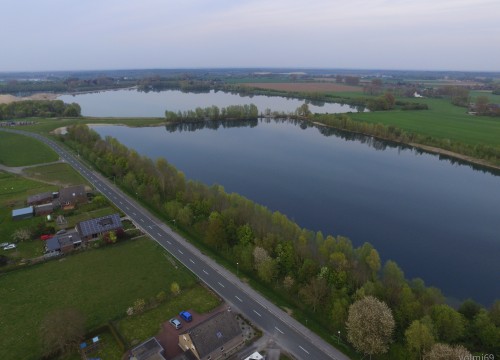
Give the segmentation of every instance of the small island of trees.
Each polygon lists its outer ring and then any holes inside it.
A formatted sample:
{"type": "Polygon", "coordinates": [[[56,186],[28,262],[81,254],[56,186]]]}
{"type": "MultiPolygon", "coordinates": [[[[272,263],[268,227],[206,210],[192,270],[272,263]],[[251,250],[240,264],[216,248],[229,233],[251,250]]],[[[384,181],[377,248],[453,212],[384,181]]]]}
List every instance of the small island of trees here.
{"type": "Polygon", "coordinates": [[[166,120],[170,122],[195,122],[206,121],[229,120],[254,120],[258,118],[258,108],[254,103],[249,105],[233,105],[220,109],[214,105],[209,107],[203,108],[198,107],[194,110],[190,110],[182,112],[165,111],[166,120]]]}

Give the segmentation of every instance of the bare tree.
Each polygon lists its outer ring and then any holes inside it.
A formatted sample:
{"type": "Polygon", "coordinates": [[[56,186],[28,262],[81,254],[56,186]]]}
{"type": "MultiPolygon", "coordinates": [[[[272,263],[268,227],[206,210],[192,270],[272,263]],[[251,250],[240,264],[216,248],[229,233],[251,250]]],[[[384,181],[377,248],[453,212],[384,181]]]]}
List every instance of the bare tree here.
{"type": "Polygon", "coordinates": [[[85,332],[85,320],[83,315],[78,310],[72,309],[58,309],[48,314],[43,320],[40,327],[40,334],[43,347],[43,351],[44,355],[48,355],[67,354],[77,349],[79,342],[83,339],[85,332]]]}
{"type": "Polygon", "coordinates": [[[472,359],[472,355],[465,347],[461,345],[453,346],[447,344],[437,343],[432,348],[424,357],[425,360],[445,360],[468,359],[472,359]]]}

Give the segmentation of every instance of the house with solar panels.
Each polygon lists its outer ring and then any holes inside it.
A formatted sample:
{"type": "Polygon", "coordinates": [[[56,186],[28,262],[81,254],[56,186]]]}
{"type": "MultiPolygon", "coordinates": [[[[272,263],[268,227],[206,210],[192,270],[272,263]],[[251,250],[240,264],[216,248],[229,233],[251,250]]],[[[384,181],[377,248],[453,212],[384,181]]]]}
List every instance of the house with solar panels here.
{"type": "Polygon", "coordinates": [[[123,228],[119,213],[114,214],[105,216],[93,219],[80,222],[76,225],[76,229],[81,239],[85,242],[96,240],[104,234],[111,231],[115,231],[123,228]]]}

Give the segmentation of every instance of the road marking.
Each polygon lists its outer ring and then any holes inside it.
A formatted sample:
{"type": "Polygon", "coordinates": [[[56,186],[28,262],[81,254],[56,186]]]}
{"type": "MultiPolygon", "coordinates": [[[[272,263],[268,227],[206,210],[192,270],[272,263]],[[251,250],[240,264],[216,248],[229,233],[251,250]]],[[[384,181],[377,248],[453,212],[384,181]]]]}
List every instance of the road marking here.
{"type": "Polygon", "coordinates": [[[178,248],[178,252],[183,255],[183,252],[179,249],[178,248]]]}
{"type": "Polygon", "coordinates": [[[127,208],[125,209],[130,210],[128,206],[125,207],[127,208]]]}
{"type": "Polygon", "coordinates": [[[123,205],[123,203],[124,202],[120,201],[120,204],[123,205]]]}
{"type": "Polygon", "coordinates": [[[153,229],[153,227],[151,225],[147,226],[151,229],[153,229]]]}
{"type": "Polygon", "coordinates": [[[235,298],[241,302],[243,302],[243,300],[237,296],[235,294],[235,298]]]}
{"type": "Polygon", "coordinates": [[[262,317],[262,315],[255,310],[252,311],[260,317],[262,317]]]}
{"type": "Polygon", "coordinates": [[[162,237],[162,234],[158,232],[158,234],[157,232],[158,236],[162,237]]]}
{"type": "Polygon", "coordinates": [[[143,222],[144,222],[144,219],[141,218],[140,221],[143,222]]]}
{"type": "Polygon", "coordinates": [[[194,264],[196,263],[190,258],[189,261],[194,264]]]}
{"type": "Polygon", "coordinates": [[[222,283],[218,282],[218,283],[221,287],[225,288],[225,287],[222,283]]]}
{"type": "Polygon", "coordinates": [[[276,330],[282,334],[284,334],[284,332],[277,327],[275,327],[276,330]]]}
{"type": "Polygon", "coordinates": [[[137,215],[135,212],[131,213],[135,216],[137,215]]]}
{"type": "Polygon", "coordinates": [[[207,275],[208,275],[208,272],[203,269],[202,271],[207,275]]]}
{"type": "Polygon", "coordinates": [[[167,242],[170,246],[172,243],[168,240],[167,241],[167,242]]]}
{"type": "Polygon", "coordinates": [[[305,352],[305,353],[309,354],[309,352],[301,346],[299,344],[299,348],[305,352]]]}

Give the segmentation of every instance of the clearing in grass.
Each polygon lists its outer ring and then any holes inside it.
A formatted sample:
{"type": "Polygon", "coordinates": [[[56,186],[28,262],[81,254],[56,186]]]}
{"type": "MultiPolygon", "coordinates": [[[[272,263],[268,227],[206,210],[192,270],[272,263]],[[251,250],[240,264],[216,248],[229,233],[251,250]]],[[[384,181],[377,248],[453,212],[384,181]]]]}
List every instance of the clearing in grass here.
{"type": "Polygon", "coordinates": [[[62,186],[68,186],[75,185],[86,184],[87,182],[82,176],[69,165],[65,163],[57,163],[55,164],[43,165],[35,167],[30,167],[23,170],[23,173],[30,177],[41,181],[59,185],[62,186]]]}

